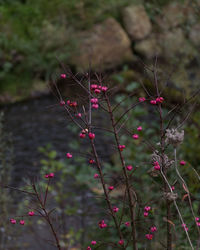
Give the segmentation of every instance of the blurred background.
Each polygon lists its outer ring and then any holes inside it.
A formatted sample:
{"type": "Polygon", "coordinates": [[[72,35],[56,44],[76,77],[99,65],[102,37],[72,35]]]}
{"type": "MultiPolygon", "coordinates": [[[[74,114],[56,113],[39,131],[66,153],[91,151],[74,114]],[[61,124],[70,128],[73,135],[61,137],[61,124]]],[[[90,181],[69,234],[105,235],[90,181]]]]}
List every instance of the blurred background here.
{"type": "MultiPolygon", "coordinates": [[[[91,230],[87,229],[88,219],[92,215],[97,216],[93,209],[97,204],[91,204],[90,197],[99,192],[92,177],[94,171],[90,169],[91,173],[88,178],[88,162],[81,156],[77,159],[79,166],[73,161],[66,171],[66,163],[63,159],[66,151],[72,150],[75,154],[80,155],[82,142],[76,141],[74,135],[79,133],[66,118],[66,114],[61,111],[57,105],[57,101],[48,84],[57,79],[62,72],[60,62],[71,67],[74,72],[83,72],[89,69],[90,64],[92,71],[101,72],[110,86],[117,87],[116,102],[121,100],[134,91],[137,93],[135,98],[146,94],[141,88],[141,82],[151,90],[151,75],[145,69],[144,64],[151,68],[157,56],[159,81],[165,86],[164,97],[168,102],[166,113],[176,103],[180,104],[199,90],[200,76],[199,66],[200,62],[199,52],[200,46],[200,0],[192,0],[81,0],[0,0],[0,107],[1,111],[0,128],[0,155],[1,181],[17,186],[25,186],[28,179],[33,176],[44,173],[49,170],[63,172],[63,179],[59,177],[60,185],[55,187],[51,194],[59,211],[59,216],[69,223],[62,225],[63,247],[66,241],[70,242],[70,249],[82,249],[90,238],[91,230]],[[70,206],[64,205],[71,199],[70,206]],[[63,195],[63,188],[68,191],[63,195]]],[[[5,219],[9,216],[24,213],[24,209],[30,206],[29,201],[17,194],[9,191],[1,190],[0,249],[55,249],[51,246],[47,247],[35,229],[36,225],[44,234],[42,238],[48,238],[48,233],[42,221],[38,220],[34,223],[29,222],[29,233],[24,228],[23,234],[10,227],[5,219]],[[38,248],[35,238],[40,239],[41,248],[38,248]],[[16,246],[11,246],[14,241],[16,246]]],[[[198,99],[194,110],[184,127],[187,136],[181,150],[180,156],[185,157],[187,162],[197,170],[200,164],[199,145],[200,131],[200,115],[198,99]]],[[[147,131],[146,137],[156,135],[156,122],[151,119],[148,108],[137,108],[133,111],[131,122],[140,125],[141,117],[145,117],[144,121],[151,122],[152,128],[147,131]]],[[[111,142],[106,137],[100,133],[102,142],[97,146],[110,154],[101,156],[109,162],[104,166],[109,169],[117,163],[111,142]]],[[[58,86],[64,98],[72,96],[76,97],[76,88],[72,87],[69,80],[58,80],[58,86]]],[[[199,187],[190,171],[184,168],[183,173],[193,184],[195,209],[199,212],[199,187]]],[[[147,156],[138,155],[136,148],[126,154],[130,161],[147,161],[147,156]]],[[[183,113],[178,113],[175,122],[179,122],[190,109],[188,105],[183,113]]],[[[97,114],[97,124],[104,125],[108,121],[97,114]]],[[[148,249],[164,249],[157,245],[147,245],[148,249]]],[[[137,149],[141,152],[150,152],[142,146],[137,149]]],[[[180,241],[185,238],[180,237],[177,249],[182,249],[180,241]]],[[[132,101],[127,98],[125,105],[130,105],[132,101]]],[[[118,168],[113,178],[118,178],[118,168]]],[[[121,139],[126,142],[126,135],[121,139]]],[[[144,185],[144,192],[148,190],[144,185]]],[[[40,181],[43,186],[45,181],[40,181]]]]}

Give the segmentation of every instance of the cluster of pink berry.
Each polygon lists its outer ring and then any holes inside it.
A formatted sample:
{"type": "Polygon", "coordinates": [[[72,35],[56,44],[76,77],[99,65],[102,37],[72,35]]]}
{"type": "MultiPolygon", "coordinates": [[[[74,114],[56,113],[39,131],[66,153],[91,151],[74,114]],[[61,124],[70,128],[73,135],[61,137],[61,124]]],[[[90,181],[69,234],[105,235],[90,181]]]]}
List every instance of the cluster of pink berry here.
{"type": "Polygon", "coordinates": [[[84,137],[85,139],[87,132],[88,134],[88,129],[83,129],[79,135],[79,137],[83,139],[84,137]]]}
{"type": "MultiPolygon", "coordinates": [[[[161,103],[163,103],[164,99],[163,97],[157,97],[156,99],[150,100],[150,103],[154,105],[161,103]]],[[[140,97],[139,100],[139,102],[142,102],[146,101],[146,98],[144,97],[140,97]]]]}
{"type": "Polygon", "coordinates": [[[48,173],[50,174],[46,174],[45,177],[46,178],[54,178],[54,173],[48,173]]]}
{"type": "Polygon", "coordinates": [[[91,101],[92,104],[92,108],[97,109],[98,109],[99,105],[98,104],[98,99],[96,98],[92,98],[91,101]]]}
{"type": "Polygon", "coordinates": [[[90,132],[89,131],[89,134],[87,129],[84,130],[83,129],[79,135],[80,138],[82,139],[86,137],[87,132],[88,134],[89,139],[93,140],[95,138],[95,134],[90,132]]]}
{"type": "Polygon", "coordinates": [[[159,161],[156,161],[153,163],[154,167],[155,170],[160,170],[160,166],[158,162],[159,161]]]}
{"type": "Polygon", "coordinates": [[[144,217],[147,217],[148,215],[148,213],[151,209],[151,207],[149,206],[145,206],[144,209],[144,217]]]}
{"type": "Polygon", "coordinates": [[[139,102],[143,102],[147,100],[146,99],[145,97],[140,97],[139,100],[139,102]]]}
{"type": "Polygon", "coordinates": [[[107,225],[104,220],[102,220],[98,223],[99,227],[99,228],[103,229],[101,228],[106,228],[107,226],[107,225]]]}
{"type": "MultiPolygon", "coordinates": [[[[11,224],[16,224],[16,220],[14,219],[10,219],[11,224]]],[[[19,224],[20,222],[20,225],[24,225],[25,223],[25,221],[24,220],[20,220],[19,224]]]]}
{"type": "Polygon", "coordinates": [[[78,105],[76,101],[73,101],[67,100],[67,104],[71,107],[77,107],[77,105],[78,105]]]}
{"type": "MultiPolygon", "coordinates": [[[[11,224],[16,224],[17,223],[16,219],[11,218],[10,220],[11,224]]],[[[29,211],[28,214],[30,216],[34,216],[35,212],[34,214],[34,211],[29,211]]],[[[19,221],[20,225],[25,225],[25,221],[23,220],[21,220],[19,221]]]]}
{"type": "MultiPolygon", "coordinates": [[[[95,241],[91,241],[91,245],[96,245],[98,243],[95,241]]],[[[89,245],[87,248],[87,250],[91,250],[92,249],[89,245]]]]}
{"type": "Polygon", "coordinates": [[[69,159],[72,158],[72,154],[70,153],[66,153],[66,157],[69,159]]]}
{"type": "Polygon", "coordinates": [[[197,226],[199,226],[200,228],[200,218],[198,217],[195,218],[197,226]]]}
{"type": "MultiPolygon", "coordinates": [[[[73,101],[67,100],[67,105],[70,105],[68,106],[75,108],[73,107],[77,107],[77,105],[78,105],[76,101],[73,101]]],[[[61,100],[60,102],[60,106],[64,106],[66,104],[64,100],[61,100]]],[[[79,115],[81,115],[80,113],[79,115]]]]}
{"type": "Polygon", "coordinates": [[[95,84],[92,84],[91,86],[91,90],[94,91],[95,94],[99,94],[102,92],[100,91],[105,92],[106,92],[108,88],[108,87],[95,84]]]}
{"type": "Polygon", "coordinates": [[[163,103],[164,99],[163,97],[158,97],[154,100],[151,100],[150,103],[154,105],[158,104],[159,103],[163,103]]]}
{"type": "Polygon", "coordinates": [[[113,212],[116,213],[119,211],[119,208],[115,206],[114,208],[113,206],[113,212]]]}
{"type": "MultiPolygon", "coordinates": [[[[77,102],[73,101],[72,103],[69,99],[67,102],[67,104],[71,107],[77,107],[78,103],[77,105],[77,102]]],[[[65,106],[65,104],[66,104],[64,100],[61,100],[60,102],[60,106],[65,106]]],[[[82,114],[81,113],[77,113],[76,115],[75,113],[75,116],[80,118],[81,116],[82,118],[82,114]]]]}
{"type": "Polygon", "coordinates": [[[178,163],[183,166],[187,163],[183,160],[182,160],[178,163]]]}
{"type": "MultiPolygon", "coordinates": [[[[133,133],[132,138],[135,140],[139,139],[139,135],[138,134],[134,134],[133,133]]],[[[142,127],[140,126],[136,128],[138,129],[137,130],[138,132],[142,131],[142,127]]]]}
{"type": "Polygon", "coordinates": [[[121,150],[122,152],[125,148],[125,145],[119,145],[120,152],[121,150]]]}
{"type": "Polygon", "coordinates": [[[154,234],[157,230],[157,227],[156,226],[152,226],[150,229],[150,231],[151,233],[145,235],[145,236],[148,240],[152,240],[153,238],[153,232],[154,234]]]}

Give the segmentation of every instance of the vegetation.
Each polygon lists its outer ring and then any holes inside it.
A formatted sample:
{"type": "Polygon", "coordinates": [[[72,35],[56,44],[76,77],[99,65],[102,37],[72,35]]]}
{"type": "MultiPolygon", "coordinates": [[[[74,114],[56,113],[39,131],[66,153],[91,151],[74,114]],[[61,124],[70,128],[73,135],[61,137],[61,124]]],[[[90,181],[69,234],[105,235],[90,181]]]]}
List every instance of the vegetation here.
{"type": "MultiPolygon", "coordinates": [[[[26,202],[26,206],[11,220],[11,224],[19,223],[14,218],[24,217],[33,211],[39,223],[46,222],[52,234],[52,241],[58,249],[74,247],[80,249],[144,249],[195,249],[198,244],[199,234],[199,179],[197,159],[193,150],[189,156],[187,148],[191,141],[198,146],[196,139],[198,132],[195,127],[191,132],[186,125],[197,96],[198,92],[190,99],[186,100],[180,105],[173,105],[169,111],[167,104],[168,96],[160,96],[160,90],[163,86],[158,80],[157,69],[153,67],[154,84],[152,88],[155,94],[149,94],[149,89],[139,87],[135,81],[128,85],[126,89],[131,95],[117,94],[112,102],[113,90],[102,83],[101,75],[96,74],[91,79],[88,73],[80,80],[70,71],[60,75],[64,79],[68,77],[86,90],[86,95],[72,101],[69,95],[66,101],[58,90],[58,95],[60,99],[59,105],[68,115],[69,120],[77,126],[75,130],[70,123],[70,130],[77,134],[77,139],[68,144],[66,155],[66,160],[57,160],[57,152],[49,146],[39,149],[44,155],[38,182],[33,181],[23,188],[25,193],[29,198],[30,204],[26,202]],[[100,127],[95,121],[97,111],[103,113],[106,120],[106,115],[110,123],[106,122],[104,127],[100,127]],[[81,226],[77,227],[69,222],[74,216],[81,226]],[[106,150],[105,141],[109,140],[110,150],[106,150]],[[141,96],[138,101],[135,93],[139,91],[141,96]],[[187,132],[185,138],[183,129],[187,132]]],[[[21,226],[34,219],[28,218],[19,222],[21,226]]]]}
{"type": "MultiPolygon", "coordinates": [[[[1,12],[0,27],[1,36],[0,39],[0,58],[1,62],[0,67],[0,80],[3,84],[0,87],[0,91],[7,92],[16,96],[20,95],[27,96],[30,92],[31,88],[40,85],[49,79],[52,73],[56,71],[58,63],[56,57],[70,65],[69,59],[71,54],[76,48],[76,41],[75,36],[78,31],[88,29],[95,23],[99,22],[110,16],[114,17],[120,21],[121,17],[120,11],[122,7],[132,3],[141,3],[142,1],[136,0],[69,0],[56,0],[52,1],[46,0],[26,0],[22,1],[18,0],[1,0],[0,5],[0,14],[1,12]]],[[[160,8],[171,0],[151,0],[149,1],[143,1],[149,13],[151,17],[160,11],[160,8]]]]}

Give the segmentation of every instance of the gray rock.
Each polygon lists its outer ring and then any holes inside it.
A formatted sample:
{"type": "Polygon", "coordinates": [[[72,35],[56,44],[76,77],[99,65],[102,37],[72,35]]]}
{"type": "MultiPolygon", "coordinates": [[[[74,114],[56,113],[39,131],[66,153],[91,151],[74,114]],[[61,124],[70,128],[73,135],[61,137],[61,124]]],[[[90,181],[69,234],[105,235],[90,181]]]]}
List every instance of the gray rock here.
{"type": "Polygon", "coordinates": [[[163,52],[163,56],[167,59],[175,59],[180,60],[180,57],[176,57],[178,56],[176,55],[181,56],[189,57],[187,58],[189,59],[193,57],[195,52],[191,45],[190,45],[188,41],[185,37],[183,32],[182,29],[178,28],[171,31],[167,31],[161,34],[159,39],[160,45],[162,48],[163,52]]]}
{"type": "Polygon", "coordinates": [[[123,11],[123,21],[125,28],[127,32],[130,36],[132,40],[139,40],[143,39],[150,34],[150,33],[152,29],[152,25],[148,16],[143,6],[141,5],[134,5],[126,7],[123,11]]]}
{"type": "Polygon", "coordinates": [[[189,4],[186,0],[184,3],[173,2],[164,7],[162,11],[162,14],[157,17],[156,20],[157,24],[163,29],[169,29],[184,25],[185,23],[190,22],[190,23],[194,21],[194,10],[189,4]]]}
{"type": "Polygon", "coordinates": [[[93,27],[92,30],[83,32],[79,34],[77,38],[79,42],[78,52],[72,56],[71,62],[76,66],[77,66],[78,70],[84,70],[88,69],[90,62],[93,69],[107,69],[112,68],[123,63],[123,62],[132,60],[133,56],[131,48],[131,42],[126,33],[117,21],[112,18],[105,20],[102,24],[98,24],[93,27]]]}
{"type": "Polygon", "coordinates": [[[195,24],[193,27],[191,27],[189,35],[189,38],[194,45],[200,47],[200,23],[195,24]]]}
{"type": "Polygon", "coordinates": [[[144,40],[140,41],[135,44],[134,50],[138,53],[145,57],[145,58],[150,59],[154,58],[155,56],[159,56],[161,53],[161,48],[158,41],[155,36],[152,36],[144,40]]]}

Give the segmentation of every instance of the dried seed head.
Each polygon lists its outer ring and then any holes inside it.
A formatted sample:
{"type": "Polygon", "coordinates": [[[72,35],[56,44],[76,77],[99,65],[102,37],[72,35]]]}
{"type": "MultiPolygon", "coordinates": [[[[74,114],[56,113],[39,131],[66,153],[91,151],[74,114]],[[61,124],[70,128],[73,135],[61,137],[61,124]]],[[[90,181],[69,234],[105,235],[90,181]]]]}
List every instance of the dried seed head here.
{"type": "Polygon", "coordinates": [[[155,150],[151,156],[151,162],[153,166],[155,162],[159,162],[158,163],[162,168],[167,169],[171,167],[171,166],[174,162],[174,160],[170,160],[166,154],[164,154],[163,159],[163,161],[161,156],[160,156],[158,151],[156,149],[156,152],[155,150]]]}
{"type": "Polygon", "coordinates": [[[147,173],[152,177],[158,177],[159,175],[159,171],[155,170],[153,166],[150,170],[149,169],[147,173]]]}
{"type": "Polygon", "coordinates": [[[170,144],[174,146],[175,147],[176,147],[183,142],[184,138],[184,130],[181,130],[180,132],[176,129],[167,129],[166,132],[165,136],[166,136],[165,142],[168,144],[170,144]]]}
{"type": "Polygon", "coordinates": [[[170,201],[173,201],[177,199],[178,198],[178,194],[177,193],[165,192],[164,191],[163,196],[164,198],[170,201]]]}

